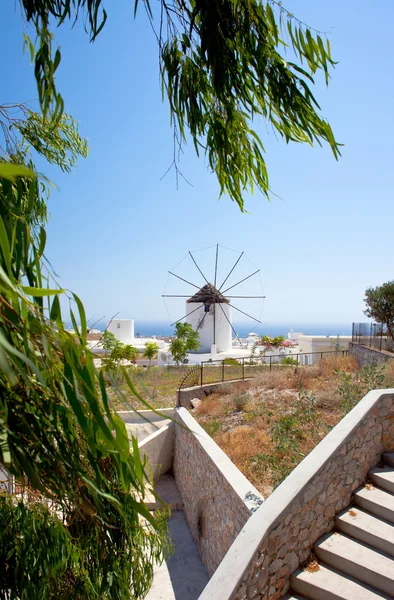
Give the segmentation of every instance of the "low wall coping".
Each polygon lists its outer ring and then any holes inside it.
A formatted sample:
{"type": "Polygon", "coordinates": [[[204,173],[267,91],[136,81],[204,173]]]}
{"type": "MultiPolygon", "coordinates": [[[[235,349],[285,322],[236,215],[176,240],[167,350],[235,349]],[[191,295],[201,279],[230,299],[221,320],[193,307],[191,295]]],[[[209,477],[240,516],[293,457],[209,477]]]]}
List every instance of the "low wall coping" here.
{"type": "Polygon", "coordinates": [[[176,411],[184,424],[190,431],[206,453],[236,493],[251,512],[256,511],[265,500],[260,493],[240,471],[223,451],[196,421],[186,408],[180,406],[176,411]]]}
{"type": "Polygon", "coordinates": [[[277,526],[281,515],[288,507],[302,492],[315,476],[319,474],[335,453],[349,438],[360,423],[375,407],[383,398],[394,396],[394,388],[389,389],[375,390],[368,393],[327,435],[292,472],[264,502],[260,508],[251,516],[230,548],[213,576],[200,596],[198,600],[217,600],[218,596],[222,600],[231,600],[266,534],[277,526]]]}
{"type": "Polygon", "coordinates": [[[147,422],[147,421],[155,423],[169,419],[173,419],[175,413],[173,408],[161,408],[156,411],[152,410],[136,410],[116,411],[120,418],[126,423],[138,424],[139,423],[147,422]]]}
{"type": "Polygon", "coordinates": [[[207,388],[214,386],[220,386],[224,384],[228,384],[237,383],[245,381],[250,381],[254,378],[250,377],[244,377],[246,378],[241,378],[229,380],[219,381],[220,382],[205,383],[204,382],[202,386],[200,385],[193,386],[186,388],[182,388],[177,391],[182,392],[186,392],[207,388]]]}

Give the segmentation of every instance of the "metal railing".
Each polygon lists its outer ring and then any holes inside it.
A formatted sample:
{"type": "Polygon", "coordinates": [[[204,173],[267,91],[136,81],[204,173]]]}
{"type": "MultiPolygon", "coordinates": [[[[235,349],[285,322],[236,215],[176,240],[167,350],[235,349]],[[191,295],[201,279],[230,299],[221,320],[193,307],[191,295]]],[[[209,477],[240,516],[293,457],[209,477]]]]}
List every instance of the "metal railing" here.
{"type": "Polygon", "coordinates": [[[333,355],[340,357],[344,357],[348,355],[348,350],[342,349],[329,351],[291,354],[264,355],[256,356],[248,356],[215,360],[203,361],[198,365],[192,366],[182,379],[179,386],[179,390],[211,384],[237,380],[244,380],[247,378],[252,377],[257,368],[268,369],[270,371],[274,368],[292,366],[310,366],[316,364],[320,361],[333,355]]]}
{"type": "Polygon", "coordinates": [[[383,350],[393,352],[394,350],[394,344],[385,324],[379,323],[352,323],[352,342],[358,344],[379,350],[383,350]]]}

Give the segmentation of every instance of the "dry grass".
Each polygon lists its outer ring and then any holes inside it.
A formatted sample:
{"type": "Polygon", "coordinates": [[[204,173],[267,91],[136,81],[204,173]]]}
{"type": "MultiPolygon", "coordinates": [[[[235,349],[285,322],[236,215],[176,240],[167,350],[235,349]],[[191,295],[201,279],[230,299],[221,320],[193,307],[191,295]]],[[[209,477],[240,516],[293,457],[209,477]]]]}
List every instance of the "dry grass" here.
{"type": "MultiPolygon", "coordinates": [[[[321,361],[319,365],[307,367],[280,367],[258,373],[250,384],[248,392],[240,384],[209,396],[195,411],[196,418],[211,435],[222,449],[264,496],[268,495],[318,443],[343,416],[343,409],[338,391],[339,379],[338,371],[355,374],[358,366],[352,358],[335,357],[321,361]]],[[[389,376],[394,377],[394,366],[389,376]]]]}

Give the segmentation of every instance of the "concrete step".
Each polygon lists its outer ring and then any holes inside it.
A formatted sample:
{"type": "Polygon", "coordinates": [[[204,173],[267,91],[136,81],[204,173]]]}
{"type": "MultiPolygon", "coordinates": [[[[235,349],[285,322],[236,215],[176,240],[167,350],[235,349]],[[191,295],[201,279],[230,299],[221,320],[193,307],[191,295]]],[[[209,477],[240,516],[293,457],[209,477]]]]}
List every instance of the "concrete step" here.
{"type": "Polygon", "coordinates": [[[387,522],[356,507],[351,507],[336,517],[336,529],[347,535],[373,547],[394,557],[394,525],[387,522]]]}
{"type": "Polygon", "coordinates": [[[387,599],[391,597],[384,594],[371,587],[367,586],[363,583],[325,566],[319,564],[319,570],[312,572],[305,570],[294,573],[291,578],[291,589],[298,593],[302,593],[306,597],[315,600],[376,600],[387,599]]]}
{"type": "Polygon", "coordinates": [[[394,466],[394,452],[386,452],[382,454],[382,461],[387,464],[393,466],[394,466]]]}
{"type": "Polygon", "coordinates": [[[394,523],[394,495],[384,490],[382,490],[370,484],[368,484],[356,492],[354,493],[354,502],[356,505],[381,518],[394,523]]]}
{"type": "Polygon", "coordinates": [[[394,493],[394,467],[389,465],[385,465],[381,467],[376,466],[369,471],[369,477],[373,483],[377,486],[391,493],[394,493]]]}
{"type": "MultiPolygon", "coordinates": [[[[334,533],[326,535],[314,545],[314,550],[319,560],[323,562],[330,567],[350,576],[375,588],[380,591],[390,595],[394,598],[394,559],[340,533],[334,533]]],[[[354,598],[360,598],[356,594],[354,598]]]]}
{"type": "Polygon", "coordinates": [[[292,594],[290,593],[281,598],[280,600],[309,600],[303,596],[297,595],[292,594]]]}

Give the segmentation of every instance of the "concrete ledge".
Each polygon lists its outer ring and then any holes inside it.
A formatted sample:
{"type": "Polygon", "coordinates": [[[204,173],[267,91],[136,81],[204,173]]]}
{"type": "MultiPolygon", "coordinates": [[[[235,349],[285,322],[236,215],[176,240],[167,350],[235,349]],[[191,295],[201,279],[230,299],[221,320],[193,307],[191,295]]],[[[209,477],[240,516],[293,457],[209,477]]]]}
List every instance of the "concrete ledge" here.
{"type": "Polygon", "coordinates": [[[251,517],[246,523],[201,595],[199,600],[227,600],[278,599],[286,593],[292,572],[307,559],[314,542],[324,533],[333,529],[335,514],[349,505],[352,494],[365,479],[368,471],[375,464],[384,450],[392,450],[394,446],[394,389],[371,391],[320,443],[296,468],[251,517]]]}
{"type": "Polygon", "coordinates": [[[141,454],[147,458],[149,469],[151,470],[153,480],[155,480],[166,473],[172,468],[174,439],[174,430],[175,426],[173,422],[171,422],[149,436],[139,443],[139,447],[141,454]]]}
{"type": "Polygon", "coordinates": [[[177,406],[182,407],[188,408],[188,409],[192,408],[191,401],[192,399],[197,398],[201,399],[208,395],[212,393],[224,385],[230,384],[231,385],[236,383],[239,384],[245,384],[245,387],[249,387],[249,382],[253,379],[251,378],[245,378],[213,383],[208,383],[201,386],[195,386],[178,390],[177,396],[178,400],[177,402],[177,406]]]}

